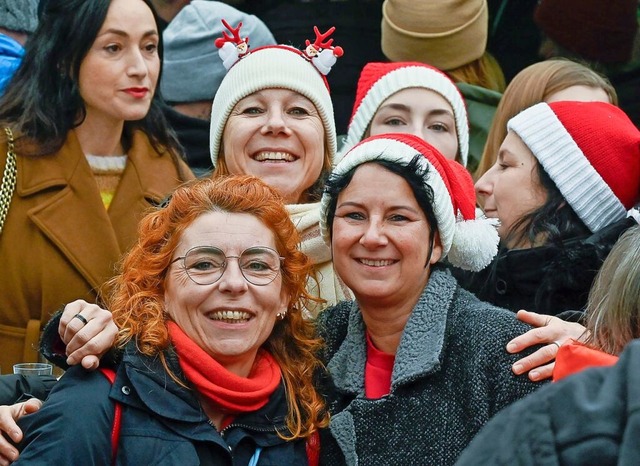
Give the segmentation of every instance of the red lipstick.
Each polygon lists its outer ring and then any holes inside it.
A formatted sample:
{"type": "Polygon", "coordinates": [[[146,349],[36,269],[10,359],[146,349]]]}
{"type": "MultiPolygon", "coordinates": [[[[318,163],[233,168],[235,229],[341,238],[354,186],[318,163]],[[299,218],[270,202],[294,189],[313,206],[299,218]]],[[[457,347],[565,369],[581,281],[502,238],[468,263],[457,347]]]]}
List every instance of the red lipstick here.
{"type": "Polygon", "coordinates": [[[149,91],[149,89],[144,87],[131,87],[133,88],[129,88],[125,89],[125,92],[135,98],[140,99],[145,97],[149,91]]]}

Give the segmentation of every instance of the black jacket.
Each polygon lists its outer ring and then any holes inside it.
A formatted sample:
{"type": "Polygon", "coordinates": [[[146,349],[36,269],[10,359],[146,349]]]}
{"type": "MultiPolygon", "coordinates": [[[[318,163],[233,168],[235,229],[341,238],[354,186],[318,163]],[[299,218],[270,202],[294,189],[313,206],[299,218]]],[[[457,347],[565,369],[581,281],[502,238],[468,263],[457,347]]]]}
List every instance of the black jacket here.
{"type": "Polygon", "coordinates": [[[0,377],[0,405],[10,405],[34,397],[42,400],[46,399],[49,393],[55,384],[57,379],[53,376],[30,376],[8,374],[0,377]]]}
{"type": "Polygon", "coordinates": [[[456,464],[460,466],[479,465],[518,465],[522,466],[567,465],[639,465],[640,459],[640,339],[629,344],[614,367],[589,369],[546,387],[507,408],[490,421],[463,453],[456,464]]]}
{"type": "Polygon", "coordinates": [[[559,245],[551,245],[527,249],[502,250],[490,265],[480,272],[475,273],[452,269],[461,286],[475,294],[480,299],[516,312],[521,309],[551,315],[556,315],[569,310],[584,310],[593,280],[613,246],[621,234],[636,223],[632,218],[627,218],[604,228],[590,236],[566,241],[559,245]]]}
{"type": "Polygon", "coordinates": [[[210,123],[209,121],[188,116],[177,111],[167,104],[162,104],[162,110],[171,127],[176,133],[179,142],[183,148],[187,163],[197,177],[203,177],[209,174],[213,169],[210,153],[209,139],[210,137],[210,123]]]}
{"type": "MultiPolygon", "coordinates": [[[[271,397],[267,405],[256,412],[236,416],[231,425],[219,432],[210,425],[193,391],[180,386],[168,376],[158,358],[148,358],[135,352],[135,344],[126,349],[113,386],[100,371],[88,372],[79,367],[72,367],[56,385],[41,410],[20,420],[19,424],[26,436],[19,446],[22,455],[15,464],[42,465],[82,465],[111,463],[111,433],[114,416],[114,401],[122,404],[122,419],[116,464],[125,465],[247,465],[258,445],[262,448],[258,465],[307,465],[307,455],[304,440],[289,442],[283,440],[276,433],[276,427],[286,434],[285,419],[288,407],[282,384],[271,397]]],[[[167,353],[171,369],[182,378],[178,362],[173,353],[167,353]]]]}

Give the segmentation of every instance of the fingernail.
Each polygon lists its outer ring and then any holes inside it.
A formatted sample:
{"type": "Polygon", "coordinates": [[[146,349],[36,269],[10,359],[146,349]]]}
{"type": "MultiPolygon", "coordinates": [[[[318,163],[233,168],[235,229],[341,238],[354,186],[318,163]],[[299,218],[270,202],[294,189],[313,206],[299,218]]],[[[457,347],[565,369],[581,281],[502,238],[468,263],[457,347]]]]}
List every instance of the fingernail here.
{"type": "Polygon", "coordinates": [[[514,343],[508,343],[507,348],[508,351],[515,351],[517,349],[517,345],[514,343]]]}
{"type": "Polygon", "coordinates": [[[523,366],[520,364],[515,364],[513,367],[513,371],[517,374],[521,374],[523,370],[523,366]]]}
{"type": "Polygon", "coordinates": [[[538,378],[540,375],[541,374],[537,371],[533,370],[530,373],[530,378],[535,381],[539,379],[538,378]]]}

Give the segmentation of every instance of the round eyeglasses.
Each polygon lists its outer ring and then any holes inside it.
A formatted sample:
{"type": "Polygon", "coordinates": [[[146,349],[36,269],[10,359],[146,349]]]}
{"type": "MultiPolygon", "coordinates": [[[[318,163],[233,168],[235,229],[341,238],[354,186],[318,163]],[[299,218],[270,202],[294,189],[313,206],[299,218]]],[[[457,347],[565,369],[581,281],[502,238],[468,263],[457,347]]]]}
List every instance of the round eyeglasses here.
{"type": "Polygon", "coordinates": [[[218,248],[210,246],[199,246],[189,249],[186,254],[173,260],[172,264],[180,260],[183,260],[183,267],[190,279],[198,285],[209,285],[218,281],[225,272],[229,259],[237,259],[240,270],[246,281],[254,285],[263,286],[270,284],[277,276],[281,269],[281,262],[285,258],[280,256],[276,250],[266,247],[253,247],[245,249],[239,256],[228,256],[218,248]]]}

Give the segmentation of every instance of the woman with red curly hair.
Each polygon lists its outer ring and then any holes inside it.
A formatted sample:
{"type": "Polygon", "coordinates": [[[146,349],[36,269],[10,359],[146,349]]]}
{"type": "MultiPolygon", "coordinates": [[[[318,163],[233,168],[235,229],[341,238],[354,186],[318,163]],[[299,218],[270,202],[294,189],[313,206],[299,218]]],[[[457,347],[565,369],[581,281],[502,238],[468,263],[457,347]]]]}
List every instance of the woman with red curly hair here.
{"type": "Polygon", "coordinates": [[[50,464],[215,464],[307,464],[318,429],[329,423],[322,398],[312,385],[312,377],[321,366],[315,355],[319,346],[312,324],[301,316],[306,300],[312,299],[304,289],[313,263],[296,248],[300,239],[277,192],[254,177],[244,176],[197,181],[177,189],[166,205],[147,215],[140,224],[140,239],[121,263],[121,273],[112,280],[106,301],[119,330],[116,345],[122,352],[113,385],[99,372],[88,372],[80,367],[70,369],[53,390],[46,404],[35,414],[19,421],[26,434],[19,447],[22,451],[18,463],[30,464],[39,457],[50,464]],[[121,407],[120,434],[116,456],[112,458],[112,427],[114,423],[114,404],[121,407]],[[64,437],[65,448],[57,442],[64,437]]]}

